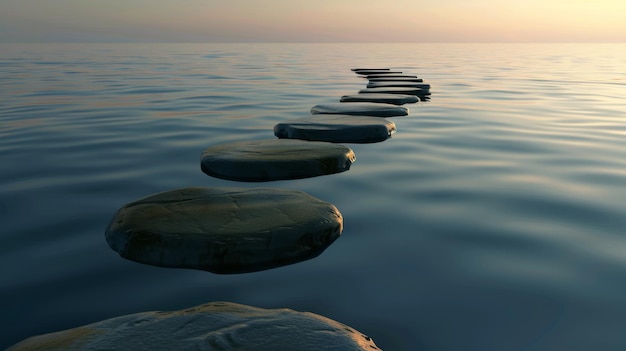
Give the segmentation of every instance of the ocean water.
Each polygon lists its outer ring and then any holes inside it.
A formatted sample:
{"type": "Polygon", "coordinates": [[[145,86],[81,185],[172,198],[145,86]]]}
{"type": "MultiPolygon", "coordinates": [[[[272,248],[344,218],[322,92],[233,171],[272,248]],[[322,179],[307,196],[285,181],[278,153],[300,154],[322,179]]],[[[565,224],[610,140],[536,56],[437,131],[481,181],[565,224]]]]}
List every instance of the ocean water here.
{"type": "Polygon", "coordinates": [[[212,301],[228,301],[268,308],[284,307],[321,314],[355,328],[372,337],[383,350],[626,350],[626,44],[0,44],[0,313],[0,349],[29,337],[141,311],[180,309],[212,301]],[[123,204],[157,192],[188,186],[217,186],[296,188],[336,205],[344,217],[344,234],[317,258],[281,268],[249,274],[219,275],[201,271],[153,267],[121,259],[104,241],[104,231],[112,215],[123,204]],[[199,155],[208,146],[228,142],[273,138],[272,126],[282,120],[306,116],[315,104],[337,102],[342,95],[355,93],[367,83],[349,70],[354,67],[388,67],[416,74],[431,84],[432,100],[410,105],[410,116],[392,118],[399,130],[390,140],[372,144],[349,144],[358,158],[349,171],[324,177],[263,183],[241,183],[211,178],[200,172],[199,155]]]}

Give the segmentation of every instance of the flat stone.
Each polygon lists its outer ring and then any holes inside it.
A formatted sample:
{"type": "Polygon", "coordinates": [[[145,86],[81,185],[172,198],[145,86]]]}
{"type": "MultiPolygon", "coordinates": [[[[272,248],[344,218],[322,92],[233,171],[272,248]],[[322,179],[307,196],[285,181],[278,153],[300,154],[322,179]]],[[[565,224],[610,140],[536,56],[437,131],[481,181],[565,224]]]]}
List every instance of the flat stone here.
{"type": "Polygon", "coordinates": [[[401,71],[381,70],[371,69],[369,70],[361,70],[355,71],[356,74],[363,75],[367,75],[386,74],[384,75],[391,74],[400,74],[404,73],[401,71]]]}
{"type": "Polygon", "coordinates": [[[391,78],[388,77],[384,78],[369,78],[368,81],[371,82],[423,82],[423,78],[405,78],[407,77],[401,78],[391,78]]]}
{"type": "Polygon", "coordinates": [[[348,170],[355,159],[354,152],[346,146],[321,142],[310,142],[298,140],[285,140],[270,139],[272,140],[248,141],[216,145],[205,149],[201,156],[201,169],[206,174],[215,177],[228,180],[256,182],[306,178],[343,172],[348,170]]]}
{"type": "Polygon", "coordinates": [[[394,123],[384,118],[364,116],[340,115],[317,115],[306,118],[285,121],[274,126],[274,134],[280,138],[298,139],[331,142],[360,143],[370,143],[383,141],[387,139],[396,131],[396,127],[394,123]]]}
{"type": "Polygon", "coordinates": [[[430,91],[426,89],[415,88],[405,87],[379,87],[375,88],[370,88],[359,90],[359,94],[381,93],[390,94],[399,94],[412,95],[419,96],[430,95],[430,91]]]}
{"type": "Polygon", "coordinates": [[[430,89],[430,84],[425,83],[413,82],[371,82],[367,84],[368,89],[369,88],[388,87],[405,87],[425,89],[430,89]]]}
{"type": "Polygon", "coordinates": [[[117,211],[106,229],[105,238],[110,247],[126,259],[154,266],[195,269],[224,274],[254,272],[296,263],[316,257],[341,235],[343,224],[342,216],[336,207],[300,191],[268,188],[213,188],[193,187],[172,190],[152,195],[127,204],[117,211]]]}
{"type": "Polygon", "coordinates": [[[331,350],[354,351],[373,351],[380,350],[371,338],[348,326],[325,317],[309,312],[300,312],[289,309],[267,309],[227,302],[213,302],[182,310],[164,312],[160,311],[144,312],[121,316],[63,331],[31,337],[9,348],[10,351],[41,350],[82,350],[86,351],[117,350],[151,351],[156,350],[186,350],[209,351],[237,350],[244,351],[308,351],[331,350]]]}
{"type": "Polygon", "coordinates": [[[371,74],[364,76],[368,79],[379,78],[418,78],[418,77],[414,75],[394,74],[371,74]]]}
{"type": "Polygon", "coordinates": [[[419,98],[413,95],[389,94],[374,94],[365,94],[345,95],[341,97],[340,102],[363,102],[384,103],[397,105],[401,105],[409,103],[414,103],[419,102],[419,98]]]}
{"type": "Polygon", "coordinates": [[[354,72],[361,71],[367,71],[371,70],[384,71],[390,71],[390,68],[353,68],[350,70],[354,72]]]}
{"type": "Polygon", "coordinates": [[[390,104],[373,103],[365,102],[359,103],[345,103],[323,104],[314,106],[311,110],[311,114],[334,114],[357,115],[366,116],[385,117],[404,116],[408,115],[408,109],[404,107],[401,107],[390,104]]]}

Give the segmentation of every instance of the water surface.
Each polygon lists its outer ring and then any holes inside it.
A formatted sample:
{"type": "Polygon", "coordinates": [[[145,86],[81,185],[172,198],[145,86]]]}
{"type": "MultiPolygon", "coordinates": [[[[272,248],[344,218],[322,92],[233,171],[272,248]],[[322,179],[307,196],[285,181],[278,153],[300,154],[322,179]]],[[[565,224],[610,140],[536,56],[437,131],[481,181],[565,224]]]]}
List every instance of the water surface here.
{"type": "Polygon", "coordinates": [[[284,307],[321,314],[369,334],[383,350],[626,350],[626,94],[626,44],[165,44],[2,44],[0,60],[0,261],[0,299],[2,303],[0,348],[30,336],[69,328],[120,315],[151,310],[172,310],[222,300],[269,308],[284,307]],[[151,267],[122,259],[104,242],[104,231],[113,213],[123,204],[153,193],[186,186],[267,186],[303,190],[338,207],[345,219],[344,234],[317,259],[277,269],[250,274],[218,275],[200,271],[151,267]],[[227,142],[273,138],[272,125],[287,119],[307,116],[312,105],[338,102],[341,95],[354,94],[367,83],[349,70],[353,67],[388,67],[416,74],[432,85],[432,100],[409,106],[410,116],[393,118],[399,131],[385,143],[350,145],[358,157],[349,172],[308,179],[248,184],[210,178],[200,171],[199,158],[204,147],[227,142]]]}

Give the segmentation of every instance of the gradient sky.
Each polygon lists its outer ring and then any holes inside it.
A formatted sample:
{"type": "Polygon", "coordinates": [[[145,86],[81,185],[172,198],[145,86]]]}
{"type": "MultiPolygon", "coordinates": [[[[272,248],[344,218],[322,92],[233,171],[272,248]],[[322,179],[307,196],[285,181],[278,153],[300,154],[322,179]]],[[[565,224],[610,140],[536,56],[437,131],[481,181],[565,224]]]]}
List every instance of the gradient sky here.
{"type": "Polygon", "coordinates": [[[127,0],[0,0],[0,42],[260,42],[626,42],[626,0],[438,0],[432,1],[404,0],[127,0]]]}

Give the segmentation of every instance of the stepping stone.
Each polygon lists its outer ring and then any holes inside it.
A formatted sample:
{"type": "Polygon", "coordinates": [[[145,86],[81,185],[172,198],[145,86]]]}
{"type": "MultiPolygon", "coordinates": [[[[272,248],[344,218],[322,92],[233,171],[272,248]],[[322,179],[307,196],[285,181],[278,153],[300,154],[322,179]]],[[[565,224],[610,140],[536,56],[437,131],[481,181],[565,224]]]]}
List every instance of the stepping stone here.
{"type": "Polygon", "coordinates": [[[363,103],[346,103],[324,104],[314,106],[311,110],[311,114],[336,114],[355,115],[368,116],[383,117],[404,116],[408,115],[408,109],[404,107],[401,107],[390,104],[386,104],[362,102],[363,103]]]}
{"type": "Polygon", "coordinates": [[[385,103],[397,105],[401,105],[409,103],[414,103],[419,102],[419,98],[415,96],[411,95],[391,94],[357,94],[353,95],[345,95],[341,97],[340,102],[364,102],[385,103]]]}
{"type": "Polygon", "coordinates": [[[384,71],[390,71],[390,69],[388,68],[353,68],[350,70],[354,72],[361,71],[367,71],[371,70],[384,71]]]}
{"type": "Polygon", "coordinates": [[[335,206],[315,198],[301,191],[265,188],[206,188],[196,187],[176,189],[152,195],[127,204],[117,211],[106,229],[105,238],[110,247],[126,259],[155,266],[196,269],[222,274],[254,272],[292,264],[319,256],[341,234],[343,225],[342,216],[335,206]]]}
{"type": "Polygon", "coordinates": [[[361,70],[355,71],[356,74],[363,75],[368,75],[385,74],[383,75],[392,74],[401,74],[404,72],[400,71],[380,70],[371,69],[369,70],[361,70]]]}
{"type": "Polygon", "coordinates": [[[379,87],[375,88],[370,88],[359,90],[359,94],[381,93],[390,94],[400,94],[421,96],[426,95],[431,95],[430,91],[427,89],[414,88],[406,87],[379,87]]]}
{"type": "Polygon", "coordinates": [[[423,78],[372,78],[368,79],[370,83],[373,82],[423,82],[423,78]]]}
{"type": "Polygon", "coordinates": [[[430,89],[430,84],[426,83],[410,82],[371,82],[367,84],[367,88],[390,87],[405,87],[425,89],[430,89]]]}
{"type": "Polygon", "coordinates": [[[346,146],[321,142],[311,142],[295,140],[272,140],[250,141],[238,142],[213,146],[204,150],[201,156],[201,170],[208,175],[223,179],[239,181],[257,182],[306,178],[343,172],[348,170],[355,159],[354,152],[346,146]]]}
{"type": "Polygon", "coordinates": [[[274,134],[280,138],[298,139],[318,141],[354,143],[370,143],[383,141],[387,139],[396,131],[396,127],[394,123],[384,118],[364,116],[338,115],[317,115],[306,118],[285,121],[274,126],[274,134]]]}
{"type": "Polygon", "coordinates": [[[317,351],[321,350],[374,351],[380,350],[371,338],[348,326],[320,315],[308,312],[300,312],[285,308],[277,309],[267,309],[227,302],[213,302],[187,309],[167,312],[159,311],[136,313],[113,318],[75,328],[29,338],[9,348],[10,351],[41,350],[82,350],[86,351],[117,350],[151,351],[156,350],[186,350],[209,351],[225,350],[266,351],[317,351]]]}
{"type": "Polygon", "coordinates": [[[394,74],[372,74],[371,75],[367,75],[364,77],[368,79],[381,78],[418,78],[418,77],[414,75],[394,74]]]}

